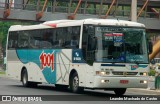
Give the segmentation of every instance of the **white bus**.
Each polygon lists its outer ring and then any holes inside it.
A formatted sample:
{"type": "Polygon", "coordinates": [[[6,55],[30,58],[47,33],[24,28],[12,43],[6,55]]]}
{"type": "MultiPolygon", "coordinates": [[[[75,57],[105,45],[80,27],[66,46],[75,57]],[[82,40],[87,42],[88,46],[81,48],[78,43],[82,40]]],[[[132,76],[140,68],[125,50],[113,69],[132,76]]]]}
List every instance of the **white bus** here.
{"type": "Polygon", "coordinates": [[[26,26],[16,25],[9,27],[7,46],[6,54],[7,60],[7,71],[6,69],[7,76],[18,80],[22,81],[23,86],[35,86],[40,83],[45,83],[54,84],[58,88],[65,88],[69,87],[73,92],[77,93],[81,91],[85,88],[92,89],[97,89],[112,90],[118,95],[123,95],[127,88],[147,88],[147,78],[149,67],[148,53],[149,51],[146,39],[145,27],[143,24],[127,21],[107,19],[86,19],[82,20],[64,20],[50,21],[42,23],[42,24],[26,26]]]}

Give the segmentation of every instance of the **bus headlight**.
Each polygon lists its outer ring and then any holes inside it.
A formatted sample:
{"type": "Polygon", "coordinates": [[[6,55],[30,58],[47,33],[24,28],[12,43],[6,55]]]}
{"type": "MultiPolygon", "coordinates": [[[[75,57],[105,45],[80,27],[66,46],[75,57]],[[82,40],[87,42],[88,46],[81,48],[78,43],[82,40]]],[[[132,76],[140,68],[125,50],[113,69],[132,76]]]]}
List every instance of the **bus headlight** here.
{"type": "Polygon", "coordinates": [[[108,83],[110,81],[108,80],[101,80],[101,83],[108,83]]]}
{"type": "Polygon", "coordinates": [[[147,76],[147,72],[140,72],[140,75],[143,76],[147,76]]]}
{"type": "Polygon", "coordinates": [[[140,80],[140,83],[145,84],[147,84],[147,81],[145,80],[140,80]]]}
{"type": "Polygon", "coordinates": [[[105,72],[100,72],[101,75],[105,75],[105,72]]]}
{"type": "Polygon", "coordinates": [[[96,71],[96,75],[105,76],[110,74],[110,72],[102,71],[96,71]]]}

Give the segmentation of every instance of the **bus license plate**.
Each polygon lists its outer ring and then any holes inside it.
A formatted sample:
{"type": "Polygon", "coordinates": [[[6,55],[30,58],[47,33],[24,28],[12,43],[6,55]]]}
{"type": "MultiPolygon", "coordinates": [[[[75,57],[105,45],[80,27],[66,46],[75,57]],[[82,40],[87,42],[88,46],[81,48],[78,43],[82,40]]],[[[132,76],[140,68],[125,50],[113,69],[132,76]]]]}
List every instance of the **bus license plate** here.
{"type": "Polygon", "coordinates": [[[127,80],[120,80],[120,83],[123,84],[128,84],[129,81],[127,80]]]}

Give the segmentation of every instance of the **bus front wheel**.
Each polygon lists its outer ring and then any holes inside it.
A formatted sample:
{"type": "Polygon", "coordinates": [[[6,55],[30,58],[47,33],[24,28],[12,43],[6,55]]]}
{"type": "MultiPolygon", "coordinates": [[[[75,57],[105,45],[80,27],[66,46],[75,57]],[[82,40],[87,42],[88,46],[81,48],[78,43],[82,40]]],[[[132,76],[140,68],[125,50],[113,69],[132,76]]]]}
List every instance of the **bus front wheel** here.
{"type": "Polygon", "coordinates": [[[70,85],[70,87],[71,91],[75,93],[79,93],[83,92],[84,88],[83,87],[79,87],[79,78],[77,73],[74,73],[71,78],[70,85]]]}
{"type": "Polygon", "coordinates": [[[125,91],[126,93],[126,88],[116,88],[118,89],[114,89],[115,94],[119,96],[124,95],[125,91]]]}

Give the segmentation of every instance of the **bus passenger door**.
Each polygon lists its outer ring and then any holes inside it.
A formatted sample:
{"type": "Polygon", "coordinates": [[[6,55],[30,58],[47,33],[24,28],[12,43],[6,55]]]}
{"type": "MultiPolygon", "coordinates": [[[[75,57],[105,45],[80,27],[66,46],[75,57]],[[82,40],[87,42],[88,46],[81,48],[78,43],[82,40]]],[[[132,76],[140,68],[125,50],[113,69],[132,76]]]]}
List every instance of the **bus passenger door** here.
{"type": "Polygon", "coordinates": [[[92,40],[93,35],[92,37],[93,33],[93,31],[90,31],[88,30],[89,26],[85,25],[83,28],[82,43],[82,49],[83,57],[86,63],[85,69],[86,75],[85,74],[86,78],[86,87],[92,87],[94,83],[93,84],[94,79],[93,74],[94,76],[94,70],[92,66],[93,66],[94,58],[94,51],[92,51],[93,46],[92,48],[91,45],[92,43],[93,45],[92,40]]]}

